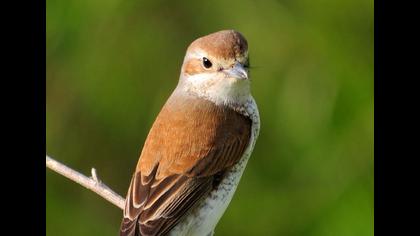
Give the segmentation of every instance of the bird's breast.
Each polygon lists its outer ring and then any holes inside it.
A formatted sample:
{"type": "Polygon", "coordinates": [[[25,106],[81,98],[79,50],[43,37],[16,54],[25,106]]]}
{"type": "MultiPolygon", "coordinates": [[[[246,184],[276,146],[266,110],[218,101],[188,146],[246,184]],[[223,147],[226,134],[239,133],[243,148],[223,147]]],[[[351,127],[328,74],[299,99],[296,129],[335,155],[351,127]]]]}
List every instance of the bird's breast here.
{"type": "Polygon", "coordinates": [[[259,112],[256,104],[253,98],[241,109],[238,112],[248,117],[252,120],[251,133],[249,143],[240,160],[229,170],[224,174],[222,179],[218,185],[206,196],[202,200],[171,232],[170,235],[177,236],[182,235],[195,236],[212,235],[213,232],[217,224],[227,208],[235,192],[246,166],[254,147],[259,134],[260,124],[259,112]]]}

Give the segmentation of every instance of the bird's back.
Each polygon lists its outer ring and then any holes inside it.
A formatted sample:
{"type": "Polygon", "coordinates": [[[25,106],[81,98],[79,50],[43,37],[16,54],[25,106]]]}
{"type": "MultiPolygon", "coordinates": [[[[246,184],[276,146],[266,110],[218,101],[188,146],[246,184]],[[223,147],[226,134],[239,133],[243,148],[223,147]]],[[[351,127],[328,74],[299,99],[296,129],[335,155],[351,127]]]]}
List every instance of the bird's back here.
{"type": "Polygon", "coordinates": [[[148,135],[127,195],[123,221],[121,227],[121,235],[165,235],[178,224],[180,220],[215,189],[225,173],[238,163],[249,143],[252,123],[250,118],[226,106],[218,106],[211,102],[201,98],[186,95],[178,96],[175,92],[169,99],[159,114],[148,135]]]}

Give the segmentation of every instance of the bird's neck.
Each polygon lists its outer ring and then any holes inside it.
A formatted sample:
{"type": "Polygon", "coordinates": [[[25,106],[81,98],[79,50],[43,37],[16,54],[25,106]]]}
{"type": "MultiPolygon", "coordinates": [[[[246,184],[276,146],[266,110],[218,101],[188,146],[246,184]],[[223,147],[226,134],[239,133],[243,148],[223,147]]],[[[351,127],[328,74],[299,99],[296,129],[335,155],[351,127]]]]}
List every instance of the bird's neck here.
{"type": "Polygon", "coordinates": [[[195,74],[197,75],[181,78],[179,83],[176,89],[176,92],[187,95],[199,97],[207,100],[217,105],[223,105],[235,108],[243,106],[246,102],[250,100],[251,96],[250,89],[250,80],[239,81],[235,79],[229,78],[220,78],[206,74],[195,74]]]}

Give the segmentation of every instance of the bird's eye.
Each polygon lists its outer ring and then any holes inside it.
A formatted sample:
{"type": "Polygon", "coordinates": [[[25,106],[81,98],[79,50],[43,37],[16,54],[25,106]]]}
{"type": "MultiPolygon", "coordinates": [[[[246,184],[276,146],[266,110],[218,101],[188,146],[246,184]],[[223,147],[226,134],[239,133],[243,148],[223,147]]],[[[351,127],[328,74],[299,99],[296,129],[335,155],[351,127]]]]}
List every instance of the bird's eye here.
{"type": "Polygon", "coordinates": [[[203,66],[208,69],[212,67],[212,63],[208,58],[204,57],[203,58],[203,66]]]}

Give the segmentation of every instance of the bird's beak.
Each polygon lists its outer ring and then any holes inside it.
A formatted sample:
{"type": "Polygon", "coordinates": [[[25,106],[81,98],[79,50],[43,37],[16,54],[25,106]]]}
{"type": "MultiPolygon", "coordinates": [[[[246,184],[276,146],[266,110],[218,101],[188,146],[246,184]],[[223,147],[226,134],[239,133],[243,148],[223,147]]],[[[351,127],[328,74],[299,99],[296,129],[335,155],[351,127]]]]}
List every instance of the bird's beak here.
{"type": "Polygon", "coordinates": [[[237,62],[236,62],[232,68],[225,70],[225,73],[230,77],[243,80],[246,79],[248,79],[248,73],[247,71],[241,63],[237,62]]]}

